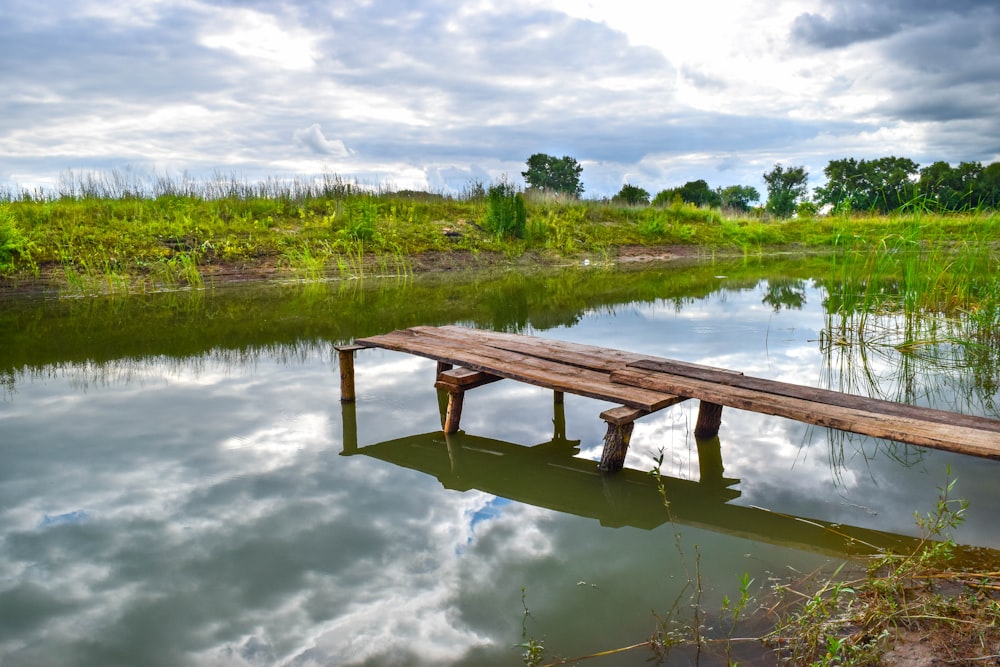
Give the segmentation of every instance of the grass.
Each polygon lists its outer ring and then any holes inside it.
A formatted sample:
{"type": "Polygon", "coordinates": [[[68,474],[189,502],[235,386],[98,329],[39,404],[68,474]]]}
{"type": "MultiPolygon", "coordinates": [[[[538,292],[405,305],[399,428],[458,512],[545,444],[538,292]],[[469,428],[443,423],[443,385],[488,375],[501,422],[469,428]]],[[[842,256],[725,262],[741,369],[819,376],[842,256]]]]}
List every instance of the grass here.
{"type": "Polygon", "coordinates": [[[221,176],[206,181],[145,179],[136,174],[113,172],[109,175],[66,176],[56,192],[0,192],[0,274],[26,281],[43,272],[67,288],[104,291],[108,288],[134,290],[204,286],[213,273],[248,271],[264,265],[301,280],[316,280],[327,275],[355,275],[371,268],[398,273],[415,258],[431,253],[511,260],[530,255],[547,262],[588,257],[609,258],[622,246],[686,246],[701,254],[763,255],[779,248],[817,249],[850,255],[893,238],[914,246],[951,248],[961,241],[970,247],[991,246],[1000,227],[1000,217],[989,211],[946,216],[915,213],[878,217],[835,216],[772,221],[756,215],[724,216],[720,211],[679,203],[664,207],[619,206],[609,202],[525,197],[523,233],[517,220],[515,233],[497,233],[497,204],[490,205],[485,187],[471,187],[458,196],[362,187],[328,175],[308,181],[271,179],[257,184],[221,176]]]}

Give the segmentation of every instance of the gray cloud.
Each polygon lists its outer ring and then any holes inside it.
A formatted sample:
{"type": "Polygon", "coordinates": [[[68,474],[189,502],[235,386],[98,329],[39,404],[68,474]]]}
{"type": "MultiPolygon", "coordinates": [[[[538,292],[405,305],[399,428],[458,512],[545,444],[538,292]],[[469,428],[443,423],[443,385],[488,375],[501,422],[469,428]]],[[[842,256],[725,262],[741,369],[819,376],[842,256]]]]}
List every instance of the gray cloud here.
{"type": "Polygon", "coordinates": [[[792,26],[792,37],[800,42],[824,48],[837,48],[857,43],[881,39],[922,26],[940,24],[975,15],[996,15],[997,5],[989,0],[958,0],[947,2],[939,0],[890,0],[883,2],[873,3],[862,0],[850,0],[846,2],[833,2],[827,1],[829,8],[827,14],[815,13],[805,13],[796,18],[792,26]]]}

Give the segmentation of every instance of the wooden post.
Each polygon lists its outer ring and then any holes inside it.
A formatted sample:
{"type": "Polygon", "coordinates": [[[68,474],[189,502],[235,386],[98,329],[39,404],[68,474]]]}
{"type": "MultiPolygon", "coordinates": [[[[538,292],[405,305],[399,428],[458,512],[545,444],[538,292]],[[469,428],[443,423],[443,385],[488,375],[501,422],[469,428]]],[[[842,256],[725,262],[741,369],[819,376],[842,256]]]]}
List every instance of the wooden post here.
{"type": "Polygon", "coordinates": [[[701,400],[699,408],[699,412],[694,434],[696,438],[712,438],[718,434],[721,424],[722,413],[723,405],[701,400]]]}
{"type": "Polygon", "coordinates": [[[356,453],[358,449],[358,439],[357,424],[356,405],[352,402],[342,402],[342,455],[350,455],[356,453]]]}
{"type": "Polygon", "coordinates": [[[553,420],[553,440],[566,440],[566,428],[565,407],[563,399],[563,393],[558,391],[554,393],[553,420]]]}
{"type": "Polygon", "coordinates": [[[605,410],[600,416],[608,425],[608,430],[604,439],[604,447],[599,465],[600,470],[611,473],[619,472],[623,467],[634,426],[634,420],[649,413],[644,410],[626,406],[605,410]]]}
{"type": "Polygon", "coordinates": [[[564,402],[564,392],[557,390],[553,392],[554,402],[555,405],[562,405],[564,402]]]}
{"type": "Polygon", "coordinates": [[[437,364],[436,376],[440,376],[444,372],[451,370],[453,368],[453,364],[441,361],[438,361],[437,364]]]}
{"type": "Polygon", "coordinates": [[[464,391],[450,391],[449,396],[444,427],[444,434],[452,434],[458,432],[460,424],[461,417],[464,399],[464,391]]]}
{"type": "Polygon", "coordinates": [[[446,423],[447,412],[447,408],[449,401],[450,391],[441,388],[437,388],[437,397],[441,427],[443,430],[446,423]]]}
{"type": "Polygon", "coordinates": [[[354,363],[354,352],[365,347],[357,345],[344,345],[342,346],[334,346],[338,353],[338,360],[340,372],[341,388],[341,402],[351,402],[355,401],[354,363]]]}
{"type": "Polygon", "coordinates": [[[608,422],[608,430],[604,439],[604,447],[598,468],[605,472],[614,473],[619,472],[623,467],[635,422],[629,422],[622,424],[615,424],[608,422]]]}

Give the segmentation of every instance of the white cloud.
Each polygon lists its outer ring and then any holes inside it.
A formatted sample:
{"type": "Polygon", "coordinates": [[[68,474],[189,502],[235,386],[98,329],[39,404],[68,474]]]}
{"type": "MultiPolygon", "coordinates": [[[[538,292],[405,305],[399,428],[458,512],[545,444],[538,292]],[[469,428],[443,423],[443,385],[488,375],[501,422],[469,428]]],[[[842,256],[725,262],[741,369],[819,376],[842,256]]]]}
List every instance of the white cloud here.
{"type": "Polygon", "coordinates": [[[306,128],[296,130],[292,136],[296,144],[320,155],[326,155],[334,157],[347,157],[350,153],[342,140],[330,140],[326,138],[322,131],[321,127],[317,122],[306,128]]]}
{"type": "Polygon", "coordinates": [[[279,24],[277,17],[248,9],[218,9],[211,18],[209,27],[199,36],[199,43],[210,48],[227,50],[240,56],[285,69],[294,70],[308,70],[314,67],[316,58],[315,42],[317,38],[308,31],[300,27],[285,28],[279,24]],[[218,30],[216,26],[225,26],[224,30],[218,30]]]}

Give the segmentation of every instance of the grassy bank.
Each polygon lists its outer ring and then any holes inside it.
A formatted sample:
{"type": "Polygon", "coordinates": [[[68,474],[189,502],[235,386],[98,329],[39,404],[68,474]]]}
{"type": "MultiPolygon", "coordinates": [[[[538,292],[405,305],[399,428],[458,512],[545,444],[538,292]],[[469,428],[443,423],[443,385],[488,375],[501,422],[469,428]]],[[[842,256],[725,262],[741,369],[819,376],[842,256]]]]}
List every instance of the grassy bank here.
{"type": "Polygon", "coordinates": [[[738,217],[681,203],[662,208],[617,206],[606,202],[527,198],[527,222],[520,237],[501,237],[486,231],[487,201],[482,188],[472,187],[460,197],[409,191],[390,192],[362,189],[334,179],[308,184],[270,182],[251,184],[222,179],[200,184],[169,184],[155,192],[113,184],[79,184],[56,196],[25,193],[0,199],[0,272],[6,285],[44,280],[64,292],[97,293],[200,286],[231,277],[275,276],[310,280],[331,276],[356,276],[368,272],[404,274],[429,263],[505,262],[524,258],[543,263],[586,257],[613,260],[625,247],[656,252],[675,247],[697,255],[765,253],[780,248],[858,250],[893,235],[936,246],[991,243],[1000,228],[1000,216],[977,212],[953,216],[909,215],[878,217],[825,217],[773,220],[748,215],[738,217]]]}

